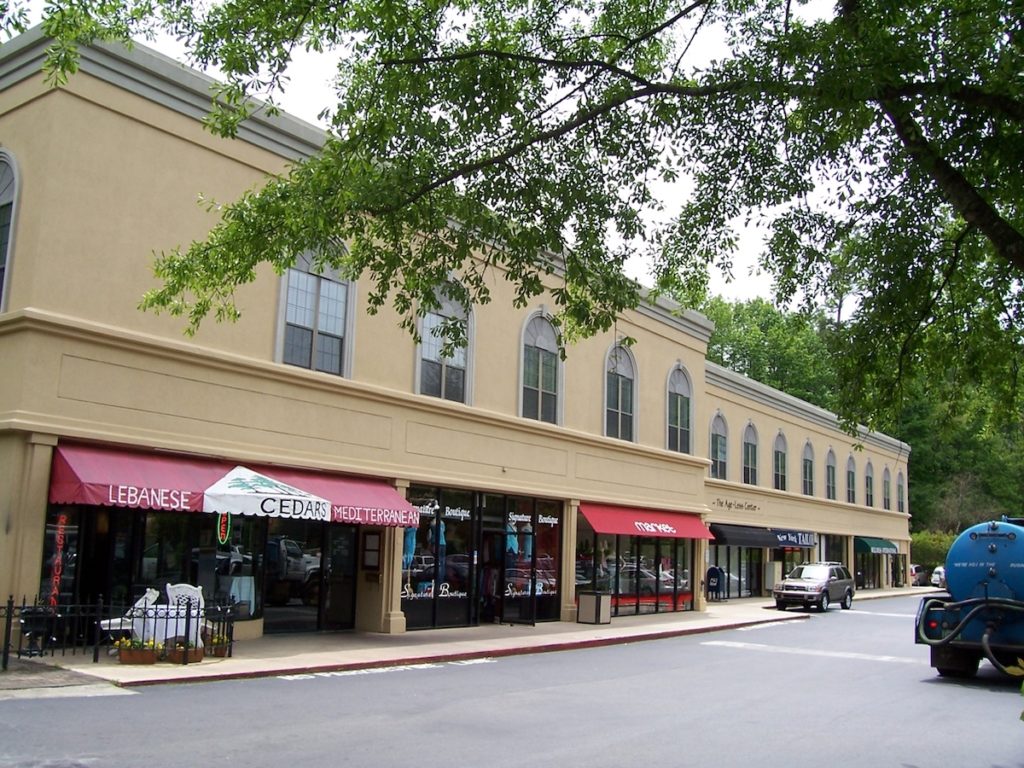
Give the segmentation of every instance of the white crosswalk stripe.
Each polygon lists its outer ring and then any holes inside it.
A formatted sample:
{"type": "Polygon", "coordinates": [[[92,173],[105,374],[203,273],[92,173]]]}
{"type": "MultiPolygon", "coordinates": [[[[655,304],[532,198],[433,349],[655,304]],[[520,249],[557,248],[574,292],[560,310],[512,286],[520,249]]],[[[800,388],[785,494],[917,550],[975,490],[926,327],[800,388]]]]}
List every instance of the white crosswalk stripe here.
{"type": "Polygon", "coordinates": [[[82,698],[136,695],[135,691],[130,690],[105,683],[99,684],[59,686],[60,687],[43,687],[20,689],[0,690],[0,701],[11,700],[44,699],[57,698],[82,698]]]}
{"type": "Polygon", "coordinates": [[[835,651],[827,651],[804,648],[780,646],[771,646],[762,644],[730,641],[707,641],[700,644],[707,646],[713,646],[768,653],[810,656],[867,661],[921,665],[927,666],[929,662],[927,658],[906,657],[835,651]]]}

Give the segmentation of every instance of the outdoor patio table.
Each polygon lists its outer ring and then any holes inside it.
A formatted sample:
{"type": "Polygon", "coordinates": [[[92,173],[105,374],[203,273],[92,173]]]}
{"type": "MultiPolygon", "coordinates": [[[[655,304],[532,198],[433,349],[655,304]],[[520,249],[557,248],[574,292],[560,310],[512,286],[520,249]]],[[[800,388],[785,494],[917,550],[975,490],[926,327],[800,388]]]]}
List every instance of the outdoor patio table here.
{"type": "Polygon", "coordinates": [[[188,635],[187,640],[195,647],[203,647],[201,633],[202,621],[200,609],[196,608],[191,609],[191,616],[187,616],[189,610],[183,606],[158,605],[146,610],[145,615],[132,618],[132,633],[134,638],[144,641],[152,640],[157,643],[165,643],[176,638],[186,638],[186,630],[188,635]]]}

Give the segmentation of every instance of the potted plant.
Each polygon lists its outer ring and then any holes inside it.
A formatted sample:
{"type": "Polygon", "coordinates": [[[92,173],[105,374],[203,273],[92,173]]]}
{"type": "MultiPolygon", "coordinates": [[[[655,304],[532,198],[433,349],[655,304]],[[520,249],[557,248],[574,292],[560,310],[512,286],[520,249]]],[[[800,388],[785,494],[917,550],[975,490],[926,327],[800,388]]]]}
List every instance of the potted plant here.
{"type": "Polygon", "coordinates": [[[115,641],[113,646],[117,649],[119,662],[123,664],[155,664],[158,654],[162,649],[162,645],[155,643],[152,639],[144,641],[136,638],[129,638],[125,637],[115,641]]]}
{"type": "Polygon", "coordinates": [[[229,645],[229,641],[226,635],[222,634],[213,634],[209,640],[210,653],[214,656],[219,657],[223,657],[227,656],[229,645]]]}
{"type": "Polygon", "coordinates": [[[186,655],[188,663],[194,663],[202,661],[204,657],[204,649],[201,647],[196,647],[194,643],[179,640],[167,648],[166,657],[168,662],[179,664],[185,663],[186,655]]]}

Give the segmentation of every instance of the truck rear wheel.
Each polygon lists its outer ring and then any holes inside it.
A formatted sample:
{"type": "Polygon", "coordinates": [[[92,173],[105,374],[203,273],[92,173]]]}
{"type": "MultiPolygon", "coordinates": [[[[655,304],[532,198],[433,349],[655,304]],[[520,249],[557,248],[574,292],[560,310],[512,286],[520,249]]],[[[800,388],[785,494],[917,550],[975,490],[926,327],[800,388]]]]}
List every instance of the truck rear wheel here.
{"type": "Polygon", "coordinates": [[[969,679],[976,675],[981,657],[974,653],[944,646],[932,646],[931,651],[931,664],[942,677],[969,679]]]}

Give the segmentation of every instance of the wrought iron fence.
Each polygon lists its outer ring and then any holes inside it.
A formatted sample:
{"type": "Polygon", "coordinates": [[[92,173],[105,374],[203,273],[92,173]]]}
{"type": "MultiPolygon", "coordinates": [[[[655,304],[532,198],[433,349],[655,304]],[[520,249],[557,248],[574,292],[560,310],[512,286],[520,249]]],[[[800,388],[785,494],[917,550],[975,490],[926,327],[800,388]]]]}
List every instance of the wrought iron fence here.
{"type": "Polygon", "coordinates": [[[12,652],[18,657],[37,657],[91,654],[93,663],[98,663],[103,652],[111,654],[137,650],[151,651],[156,659],[187,664],[204,655],[229,656],[233,654],[234,615],[231,607],[207,606],[188,598],[181,598],[172,604],[140,601],[130,605],[107,604],[101,598],[94,604],[51,604],[23,599],[17,604],[11,595],[5,605],[0,605],[0,626],[3,632],[0,670],[7,670],[12,652]]]}

